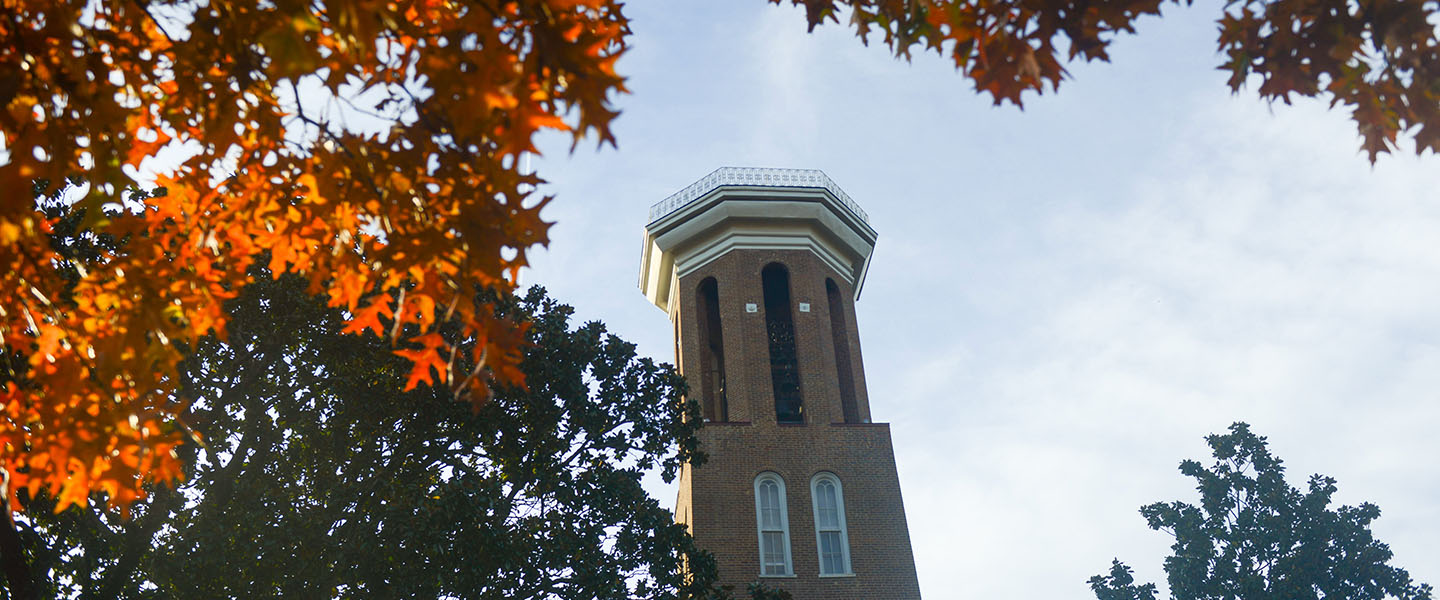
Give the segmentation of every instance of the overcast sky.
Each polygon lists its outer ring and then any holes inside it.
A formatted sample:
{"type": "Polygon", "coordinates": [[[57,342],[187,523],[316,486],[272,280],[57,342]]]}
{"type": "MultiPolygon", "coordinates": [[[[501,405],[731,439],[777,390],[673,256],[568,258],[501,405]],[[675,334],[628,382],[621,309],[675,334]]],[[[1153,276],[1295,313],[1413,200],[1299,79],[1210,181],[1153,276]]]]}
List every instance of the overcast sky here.
{"type": "MultiPolygon", "coordinates": [[[[757,1],[630,3],[635,47],[619,66],[634,93],[620,99],[619,150],[582,148],[573,155],[555,138],[535,166],[557,198],[544,215],[559,223],[523,281],[540,284],[660,360],[673,361],[670,322],[635,287],[647,207],[721,166],[821,168],[867,210],[880,237],[857,312],[874,419],[891,425],[921,587],[926,598],[1088,598],[1085,581],[1118,557],[1161,586],[1170,537],[1147,529],[1137,507],[1159,500],[1196,500],[1193,484],[1175,469],[1182,458],[1209,459],[1203,437],[1242,419],[1267,438],[1296,486],[1317,471],[1338,478],[1341,503],[1374,502],[1384,511],[1373,529],[1417,580],[1440,582],[1440,157],[1384,157],[1373,167],[1363,158],[1349,114],[1313,102],[1268,106],[1248,90],[1232,98],[1214,50],[1217,6],[1173,7],[1114,44],[1111,64],[1075,65],[1058,95],[1030,96],[1026,111],[993,107],[944,61],[930,54],[907,66],[834,25],[807,36],[802,12],[757,1]]],[[[655,484],[653,494],[673,505],[674,488],[655,484]]]]}

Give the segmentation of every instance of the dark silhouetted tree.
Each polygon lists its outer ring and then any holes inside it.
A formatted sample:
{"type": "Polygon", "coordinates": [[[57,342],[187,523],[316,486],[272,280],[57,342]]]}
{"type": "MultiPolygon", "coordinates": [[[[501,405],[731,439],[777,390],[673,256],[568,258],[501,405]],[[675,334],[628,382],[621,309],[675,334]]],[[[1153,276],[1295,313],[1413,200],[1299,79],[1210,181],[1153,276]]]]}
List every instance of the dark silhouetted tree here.
{"type": "MultiPolygon", "coordinates": [[[[1198,506],[1178,501],[1147,505],[1140,510],[1151,528],[1174,535],[1173,554],[1163,563],[1174,600],[1323,600],[1429,600],[1434,592],[1429,585],[1413,583],[1407,571],[1388,564],[1393,556],[1388,546],[1374,538],[1369,527],[1381,512],[1374,504],[1330,508],[1337,484],[1333,478],[1312,474],[1304,492],[1285,483],[1282,461],[1269,453],[1265,438],[1253,434],[1246,423],[1235,423],[1227,433],[1206,436],[1216,461],[1209,469],[1192,459],[1181,462],[1180,472],[1195,479],[1202,500],[1198,506]]],[[[1155,584],[1137,585],[1128,566],[1115,559],[1108,575],[1097,575],[1088,581],[1098,600],[1156,600],[1155,584]]]]}
{"type": "MultiPolygon", "coordinates": [[[[400,391],[410,366],[379,338],[341,335],[342,314],[307,293],[301,277],[258,278],[228,307],[232,316],[228,341],[207,336],[180,370],[184,391],[195,400],[190,419],[211,440],[205,450],[188,444],[186,480],[174,491],[161,487],[135,503],[129,520],[99,502],[54,514],[55,498],[20,492],[28,510],[18,515],[37,597],[122,598],[674,598],[712,595],[713,563],[639,483],[644,472],[658,471],[667,478],[696,453],[694,432],[700,421],[674,369],[636,356],[634,346],[607,333],[602,323],[571,326],[571,310],[534,288],[522,298],[487,298],[481,302],[526,325],[525,387],[496,386],[494,398],[479,406],[456,402],[442,387],[400,391]]],[[[458,325],[441,334],[459,336],[458,325]]]]}

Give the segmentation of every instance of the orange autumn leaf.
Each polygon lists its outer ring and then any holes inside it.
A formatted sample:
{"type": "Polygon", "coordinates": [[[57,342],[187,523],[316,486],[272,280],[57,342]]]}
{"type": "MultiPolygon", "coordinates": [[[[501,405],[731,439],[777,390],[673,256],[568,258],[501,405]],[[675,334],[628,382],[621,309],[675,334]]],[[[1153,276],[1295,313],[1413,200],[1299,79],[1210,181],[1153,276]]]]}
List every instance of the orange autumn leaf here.
{"type": "Polygon", "coordinates": [[[388,296],[382,295],[374,298],[365,306],[356,311],[342,332],[346,333],[362,333],[370,330],[374,335],[381,336],[385,335],[385,328],[380,320],[381,316],[393,318],[394,312],[390,305],[391,300],[388,296]]]}
{"type": "Polygon", "coordinates": [[[61,341],[65,335],[64,330],[53,325],[45,324],[40,326],[41,333],[36,340],[36,349],[30,357],[32,364],[37,364],[42,361],[50,359],[60,351],[61,341]]]}
{"type": "Polygon", "coordinates": [[[407,385],[445,384],[451,358],[486,367],[453,391],[460,402],[485,397],[492,382],[523,385],[514,364],[524,343],[470,300],[476,288],[508,289],[529,248],[547,241],[536,211],[514,209],[542,180],[516,171],[514,153],[535,147],[532,137],[542,128],[610,140],[611,97],[625,88],[610,66],[625,50],[628,24],[617,0],[509,3],[494,13],[443,0],[352,5],[218,1],[168,6],[158,19],[145,2],[64,4],[45,0],[14,0],[0,26],[0,127],[10,159],[0,166],[0,190],[37,190],[49,203],[86,211],[79,228],[121,243],[82,257],[64,256],[49,235],[68,216],[63,209],[43,214],[29,201],[0,202],[0,350],[26,355],[23,372],[0,373],[5,411],[0,422],[0,468],[11,476],[9,508],[45,489],[68,505],[88,502],[93,493],[120,507],[183,471],[174,449],[197,436],[185,426],[177,367],[203,335],[226,336],[225,305],[258,273],[298,276],[350,315],[343,331],[385,337],[414,363],[407,385]],[[316,107],[358,105],[351,90],[364,90],[376,113],[393,119],[384,135],[347,129],[348,109],[316,107]],[[139,195],[135,167],[169,146],[189,152],[139,195]],[[470,338],[497,340],[473,351],[453,352],[429,331],[442,319],[455,319],[470,338]],[[73,174],[89,184],[78,200],[62,188],[73,174]],[[298,102],[297,87],[330,102],[298,102]],[[73,265],[79,278],[68,278],[52,265],[73,265]]]}
{"type": "MultiPolygon", "coordinates": [[[[614,96],[627,91],[614,66],[628,50],[630,27],[619,0],[517,0],[478,10],[472,3],[420,0],[365,4],[213,0],[198,3],[98,2],[7,0],[0,30],[0,130],[8,156],[0,172],[0,290],[0,350],[28,356],[15,373],[0,373],[5,410],[0,421],[0,468],[11,476],[9,508],[42,489],[76,504],[99,492],[117,507],[182,472],[173,448],[194,439],[185,424],[176,368],[203,335],[226,333],[225,305],[258,273],[297,276],[351,315],[343,331],[387,337],[413,363],[407,385],[450,383],[458,401],[482,402],[493,382],[520,385],[521,335],[469,301],[476,288],[508,290],[532,247],[547,242],[549,225],[539,214],[548,199],[531,197],[542,178],[518,171],[520,153],[533,152],[540,131],[613,144],[614,96]],[[449,350],[405,337],[432,334],[441,306],[474,344],[455,360],[485,366],[476,377],[449,377],[449,350]],[[52,231],[76,224],[94,239],[125,240],[86,257],[67,256],[53,244],[52,231]],[[164,147],[186,150],[150,187],[134,168],[164,147]],[[60,209],[43,214],[23,191],[33,189],[60,209]],[[355,120],[380,121],[379,128],[352,129],[355,120]]],[[[1360,12],[1302,0],[1234,0],[1219,20],[1219,47],[1234,90],[1253,80],[1262,98],[1322,96],[1350,111],[1371,161],[1409,136],[1418,151],[1440,151],[1440,55],[1434,2],[1373,0],[1360,12]]],[[[941,53],[994,102],[1021,104],[1024,93],[1056,89],[1067,75],[1062,60],[1108,60],[1107,46],[1143,16],[1159,14],[1164,0],[889,1],[795,0],[812,28],[843,13],[862,36],[878,36],[900,58],[917,51],[941,53]]]]}
{"type": "Polygon", "coordinates": [[[437,376],[439,383],[443,383],[447,380],[448,360],[442,358],[441,349],[447,345],[438,333],[429,333],[412,339],[422,346],[417,349],[404,349],[393,351],[396,355],[405,358],[413,363],[412,367],[407,376],[407,381],[404,391],[410,391],[416,388],[422,380],[426,385],[435,385],[437,376]],[[432,369],[436,375],[432,376],[432,369]]]}
{"type": "MultiPolygon", "coordinates": [[[[1256,84],[1259,97],[1289,103],[1292,96],[1327,98],[1332,106],[1343,105],[1351,114],[1370,162],[1396,148],[1400,136],[1411,136],[1417,153],[1440,153],[1440,28],[1440,3],[1405,0],[1377,0],[1355,3],[1296,0],[1227,0],[1218,18],[1220,69],[1231,74],[1228,85],[1235,93],[1248,84],[1256,84]]],[[[958,70],[997,105],[1008,102],[1021,107],[1025,92],[1055,91],[1068,74],[1061,60],[1109,61],[1108,47],[1118,35],[1134,33],[1141,16],[1160,16],[1163,4],[1182,4],[1182,0],[999,0],[979,2],[967,0],[866,1],[852,0],[789,0],[789,4],[803,7],[811,29],[844,16],[864,41],[878,35],[897,57],[909,60],[916,51],[948,56],[958,70]]]]}

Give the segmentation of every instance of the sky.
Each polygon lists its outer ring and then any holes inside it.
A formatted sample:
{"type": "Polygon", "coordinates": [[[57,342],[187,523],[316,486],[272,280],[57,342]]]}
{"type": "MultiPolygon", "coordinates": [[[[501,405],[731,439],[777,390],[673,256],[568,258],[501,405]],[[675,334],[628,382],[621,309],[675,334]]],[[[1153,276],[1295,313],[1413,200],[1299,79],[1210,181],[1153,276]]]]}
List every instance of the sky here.
{"type": "MultiPolygon", "coordinates": [[[[822,169],[866,210],[880,236],[857,312],[873,417],[890,423],[922,594],[928,599],[1093,598],[1084,582],[1119,558],[1162,587],[1171,537],[1148,529],[1137,508],[1155,501],[1197,501],[1194,484],[1176,469],[1184,458],[1210,463],[1204,436],[1245,420],[1286,463],[1292,486],[1319,472],[1338,479],[1340,504],[1376,503],[1384,512],[1372,529],[1416,580],[1440,583],[1440,156],[1405,153],[1368,164],[1348,113],[1314,101],[1272,105],[1255,98],[1253,87],[1231,96],[1215,50],[1217,2],[1166,9],[1112,46],[1112,63],[1074,64],[1058,94],[1028,95],[1026,108],[994,107],[938,56],[926,54],[907,65],[834,24],[807,35],[803,12],[762,2],[632,2],[633,48],[618,66],[633,94],[619,98],[618,149],[570,148],[566,139],[548,138],[533,165],[556,198],[543,215],[558,224],[521,282],[538,283],[658,359],[673,362],[669,318],[645,299],[636,285],[647,207],[723,165],[822,169]]],[[[675,489],[654,479],[650,492],[673,507],[675,489]]]]}

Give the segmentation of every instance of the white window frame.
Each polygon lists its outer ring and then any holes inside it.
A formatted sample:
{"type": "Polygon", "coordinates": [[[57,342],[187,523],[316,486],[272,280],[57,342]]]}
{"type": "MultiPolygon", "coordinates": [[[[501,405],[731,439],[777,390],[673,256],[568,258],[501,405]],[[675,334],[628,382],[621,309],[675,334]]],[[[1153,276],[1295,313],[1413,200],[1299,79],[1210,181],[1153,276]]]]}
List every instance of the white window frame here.
{"type": "MultiPolygon", "coordinates": [[[[812,477],[810,485],[815,528],[817,565],[820,577],[845,577],[854,575],[851,562],[848,538],[848,532],[843,489],[840,479],[832,473],[821,472],[812,477]],[[819,501],[819,484],[823,482],[829,482],[834,486],[841,554],[842,572],[826,572],[823,553],[821,521],[819,501]]],[[[833,528],[823,531],[835,531],[833,528]]]]}
{"type": "Polygon", "coordinates": [[[788,521],[788,504],[784,479],[774,472],[763,472],[756,477],[754,482],[757,534],[757,548],[759,552],[760,577],[795,577],[791,553],[790,532],[788,521]],[[776,485],[779,505],[780,529],[784,560],[784,573],[766,573],[764,538],[764,534],[767,530],[763,528],[764,519],[762,514],[761,495],[761,485],[768,482],[776,485]]]}

